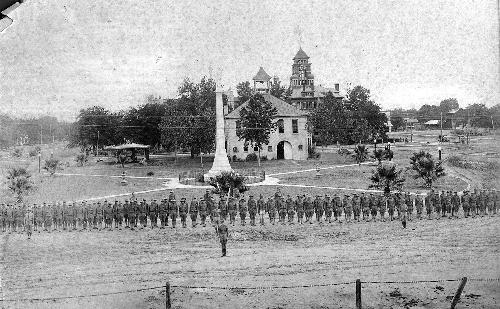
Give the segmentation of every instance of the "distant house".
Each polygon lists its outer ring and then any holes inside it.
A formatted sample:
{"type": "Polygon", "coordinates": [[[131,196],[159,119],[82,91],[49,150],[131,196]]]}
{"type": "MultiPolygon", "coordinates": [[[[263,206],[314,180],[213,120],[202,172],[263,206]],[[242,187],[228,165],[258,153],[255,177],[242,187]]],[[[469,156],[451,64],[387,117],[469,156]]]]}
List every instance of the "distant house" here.
{"type": "Polygon", "coordinates": [[[440,127],[440,120],[430,120],[424,123],[424,127],[427,129],[434,129],[440,127]]]}
{"type": "MultiPolygon", "coordinates": [[[[282,159],[305,160],[308,158],[308,146],[312,145],[311,136],[306,127],[307,121],[307,114],[299,109],[289,104],[284,101],[269,94],[263,91],[263,98],[278,110],[275,118],[278,125],[277,129],[270,134],[269,143],[261,148],[261,156],[265,156],[269,159],[282,159]]],[[[225,120],[227,152],[231,157],[243,160],[250,154],[254,153],[258,154],[258,148],[253,148],[245,145],[244,140],[240,140],[236,134],[237,129],[241,125],[240,116],[240,111],[249,104],[246,102],[225,116],[225,120]]]]}

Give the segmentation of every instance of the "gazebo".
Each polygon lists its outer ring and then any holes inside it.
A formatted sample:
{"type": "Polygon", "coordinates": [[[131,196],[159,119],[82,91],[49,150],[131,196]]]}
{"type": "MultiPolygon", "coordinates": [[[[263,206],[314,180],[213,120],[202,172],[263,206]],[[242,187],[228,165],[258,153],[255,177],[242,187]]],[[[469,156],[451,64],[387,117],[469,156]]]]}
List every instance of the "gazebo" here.
{"type": "Polygon", "coordinates": [[[135,143],[126,143],[121,145],[111,146],[105,147],[104,150],[109,150],[116,151],[119,155],[122,151],[127,150],[131,151],[131,157],[132,161],[137,161],[136,156],[138,148],[144,150],[144,156],[146,160],[149,160],[149,150],[150,146],[148,145],[139,144],[135,143]]]}

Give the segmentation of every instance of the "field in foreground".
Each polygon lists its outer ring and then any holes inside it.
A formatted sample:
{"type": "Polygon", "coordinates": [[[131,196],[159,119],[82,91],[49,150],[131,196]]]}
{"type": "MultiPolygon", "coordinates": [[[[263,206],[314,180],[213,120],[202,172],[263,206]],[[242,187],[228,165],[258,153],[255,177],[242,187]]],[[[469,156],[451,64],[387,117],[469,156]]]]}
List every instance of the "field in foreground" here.
{"type": "MultiPolygon", "coordinates": [[[[1,296],[5,299],[52,297],[112,292],[164,285],[168,279],[173,285],[235,287],[288,286],[352,282],[358,278],[364,281],[399,281],[453,279],[464,277],[473,278],[500,278],[500,216],[483,218],[410,222],[409,229],[403,230],[398,222],[377,222],[356,224],[306,225],[251,227],[230,227],[229,256],[221,259],[219,246],[211,227],[161,230],[39,233],[28,241],[25,235],[13,234],[0,234],[2,267],[1,276],[1,296]]],[[[222,290],[172,288],[172,308],[355,308],[355,284],[304,288],[251,290],[240,289],[222,290]]],[[[450,301],[447,297],[453,295],[459,282],[435,282],[404,284],[363,284],[363,308],[448,308],[450,301]]],[[[161,289],[116,295],[48,301],[3,302],[4,308],[164,308],[165,296],[161,289]]],[[[500,281],[470,281],[466,285],[458,308],[499,308],[500,281]]]]}

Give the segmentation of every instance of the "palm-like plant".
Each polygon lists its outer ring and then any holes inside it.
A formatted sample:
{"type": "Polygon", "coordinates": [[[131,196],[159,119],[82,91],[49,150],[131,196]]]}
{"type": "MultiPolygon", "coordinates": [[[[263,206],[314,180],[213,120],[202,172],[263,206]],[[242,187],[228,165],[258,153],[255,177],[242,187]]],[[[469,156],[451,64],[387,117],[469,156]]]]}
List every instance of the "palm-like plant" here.
{"type": "Polygon", "coordinates": [[[355,154],[354,152],[353,156],[358,164],[359,164],[365,161],[368,157],[368,150],[366,146],[364,145],[357,145],[354,150],[355,154]]]}
{"type": "Polygon", "coordinates": [[[216,194],[233,196],[236,189],[240,194],[248,190],[248,188],[245,184],[245,177],[233,171],[229,172],[223,172],[215,177],[211,178],[209,184],[215,188],[214,190],[216,194]]]}
{"type": "Polygon", "coordinates": [[[49,158],[51,159],[45,160],[45,164],[44,169],[46,169],[50,174],[52,176],[54,175],[57,169],[60,165],[60,161],[59,160],[54,158],[49,158]]]}
{"type": "Polygon", "coordinates": [[[388,194],[393,190],[401,190],[402,187],[406,179],[401,175],[403,171],[402,169],[397,170],[395,164],[386,163],[384,164],[379,164],[372,174],[371,179],[373,183],[369,185],[369,188],[383,189],[384,194],[388,194]]]}
{"type": "Polygon", "coordinates": [[[8,189],[14,194],[15,194],[18,202],[22,202],[23,198],[26,194],[34,189],[33,183],[31,179],[31,174],[24,168],[13,168],[8,171],[7,177],[8,181],[8,189]]]}
{"type": "Polygon", "coordinates": [[[373,151],[372,158],[377,159],[379,166],[384,159],[385,157],[385,150],[378,148],[380,149],[376,149],[373,151]]]}
{"type": "Polygon", "coordinates": [[[410,157],[410,161],[411,169],[416,172],[413,177],[416,179],[420,178],[423,179],[426,187],[431,188],[434,181],[435,181],[440,177],[444,176],[445,174],[444,168],[441,161],[435,161],[430,153],[423,151],[417,153],[413,153],[412,157],[410,157]]]}

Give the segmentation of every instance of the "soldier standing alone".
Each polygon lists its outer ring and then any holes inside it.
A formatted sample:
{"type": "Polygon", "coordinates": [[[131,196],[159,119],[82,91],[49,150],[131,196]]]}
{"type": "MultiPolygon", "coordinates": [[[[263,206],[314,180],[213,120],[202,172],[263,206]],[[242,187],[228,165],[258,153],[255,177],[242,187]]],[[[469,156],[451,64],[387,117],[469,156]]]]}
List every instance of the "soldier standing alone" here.
{"type": "Polygon", "coordinates": [[[218,236],[221,244],[222,250],[222,257],[226,256],[226,247],[228,236],[228,228],[225,224],[223,218],[220,223],[216,226],[218,236]]]}

